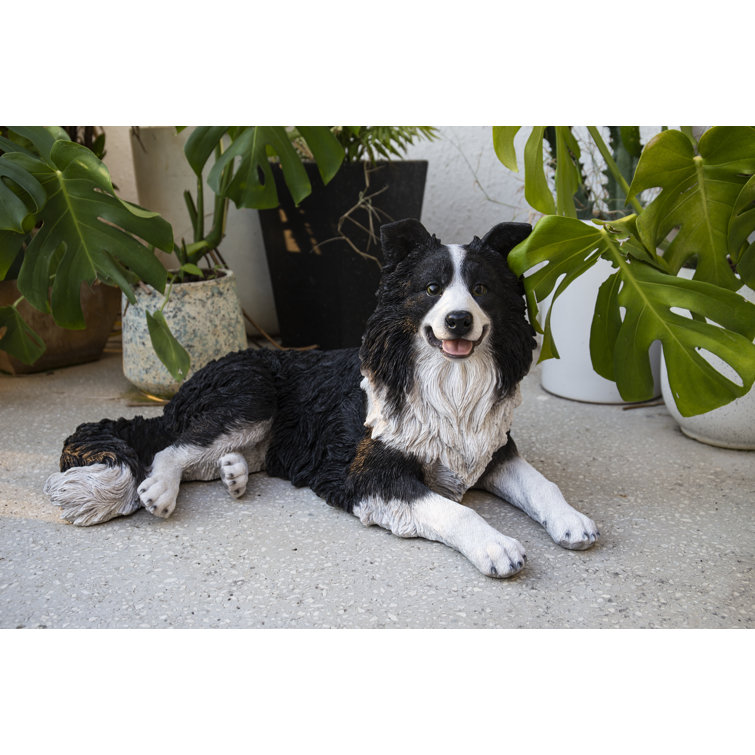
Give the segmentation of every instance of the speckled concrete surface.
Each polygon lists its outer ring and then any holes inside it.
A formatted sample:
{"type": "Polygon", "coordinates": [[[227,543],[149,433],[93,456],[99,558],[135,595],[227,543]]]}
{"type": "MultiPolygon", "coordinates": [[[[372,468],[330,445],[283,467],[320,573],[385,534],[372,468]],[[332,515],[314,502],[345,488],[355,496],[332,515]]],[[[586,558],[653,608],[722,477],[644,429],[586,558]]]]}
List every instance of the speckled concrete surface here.
{"type": "Polygon", "coordinates": [[[41,492],[46,475],[55,470],[61,443],[79,422],[109,416],[152,415],[160,409],[128,407],[119,356],[113,353],[99,362],[36,376],[0,377],[0,627],[103,628],[215,627],[592,628],[728,628],[753,626],[753,502],[755,498],[755,454],[705,446],[683,436],[662,405],[634,409],[569,402],[541,390],[536,370],[523,383],[524,403],[515,416],[514,431],[521,453],[559,485],[570,502],[598,522],[603,540],[589,552],[564,551],[522,513],[484,493],[471,493],[464,499],[500,530],[521,540],[529,556],[527,568],[515,578],[501,581],[484,577],[459,554],[437,543],[400,539],[327,506],[310,491],[261,474],[253,476],[244,499],[230,500],[219,482],[184,484],[175,515],[163,522],[144,511],[88,529],[62,523],[41,492]]]}

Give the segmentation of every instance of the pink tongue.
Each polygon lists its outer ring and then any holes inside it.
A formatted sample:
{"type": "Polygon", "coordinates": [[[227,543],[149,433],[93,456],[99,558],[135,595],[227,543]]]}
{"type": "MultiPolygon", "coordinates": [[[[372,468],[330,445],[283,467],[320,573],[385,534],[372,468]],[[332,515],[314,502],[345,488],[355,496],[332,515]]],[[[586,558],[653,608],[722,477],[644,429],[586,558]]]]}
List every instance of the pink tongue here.
{"type": "Polygon", "coordinates": [[[473,346],[473,342],[465,339],[456,339],[452,340],[442,340],[442,347],[443,351],[452,356],[465,356],[471,353],[473,346]]]}

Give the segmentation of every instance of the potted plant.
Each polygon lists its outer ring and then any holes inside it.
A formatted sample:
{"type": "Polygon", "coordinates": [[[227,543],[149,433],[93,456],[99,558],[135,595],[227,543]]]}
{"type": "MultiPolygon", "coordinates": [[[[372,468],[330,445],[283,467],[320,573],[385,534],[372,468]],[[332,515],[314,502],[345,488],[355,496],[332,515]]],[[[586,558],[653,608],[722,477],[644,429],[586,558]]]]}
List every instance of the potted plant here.
{"type": "MultiPolygon", "coordinates": [[[[154,256],[153,248],[171,249],[173,243],[170,227],[157,216],[118,199],[102,161],[102,142],[87,145],[75,142],[62,127],[19,127],[3,129],[0,139],[0,278],[6,285],[13,276],[19,294],[0,306],[0,347],[12,358],[28,365],[38,365],[48,346],[35,329],[52,319],[56,334],[64,329],[81,332],[88,324],[81,305],[95,289],[106,290],[101,284],[117,285],[133,300],[133,283],[140,278],[164,290],[167,273],[154,256]]],[[[117,314],[117,302],[115,312],[107,319],[102,345],[117,314]]],[[[58,366],[61,362],[53,358],[46,366],[58,366]]],[[[94,313],[94,322],[102,322],[101,313],[94,313]]]]}
{"type": "MultiPolygon", "coordinates": [[[[550,293],[556,298],[600,259],[608,260],[614,271],[600,287],[590,330],[590,354],[595,371],[615,383],[625,401],[642,401],[653,397],[653,383],[648,352],[653,343],[660,340],[672,398],[680,418],[706,414],[748,394],[755,379],[755,306],[738,292],[755,285],[755,247],[749,239],[755,228],[755,127],[712,127],[697,140],[690,129],[664,130],[644,145],[626,195],[635,212],[617,220],[597,221],[593,228],[574,218],[550,213],[538,221],[531,235],[508,256],[512,269],[523,277],[532,322],[544,335],[541,360],[559,356],[548,317],[542,327],[538,319],[538,306],[550,293]],[[660,192],[643,207],[637,200],[638,194],[652,188],[660,192]],[[681,273],[683,266],[693,259],[697,263],[692,279],[681,273]],[[730,375],[713,365],[720,359],[730,375]]],[[[618,173],[596,127],[588,128],[614,176],[618,173]]]]}
{"type": "MultiPolygon", "coordinates": [[[[607,127],[607,145],[597,133],[601,146],[609,157],[613,171],[595,161],[597,147],[589,142],[581,148],[572,127],[564,126],[532,127],[524,149],[524,196],[533,209],[546,215],[556,214],[579,219],[588,224],[594,219],[617,219],[632,211],[626,205],[626,191],[641,151],[640,127],[607,127]]],[[[561,397],[595,403],[624,403],[614,382],[606,379],[593,369],[589,347],[589,329],[600,285],[612,274],[611,264],[605,260],[599,260],[556,298],[552,294],[543,302],[542,309],[546,314],[549,332],[559,343],[558,358],[545,360],[540,371],[540,382],[546,390],[561,397]]],[[[494,146],[499,159],[512,170],[518,170],[513,140],[520,127],[495,127],[494,146]]],[[[660,350],[656,344],[651,354],[655,396],[660,395],[660,350]]]]}
{"type": "MultiPolygon", "coordinates": [[[[128,303],[123,322],[129,321],[129,308],[139,309],[139,293],[145,289],[151,303],[143,309],[143,331],[131,340],[124,327],[124,358],[130,342],[149,343],[176,384],[162,391],[169,394],[194,368],[228,350],[224,344],[216,354],[192,360],[169,326],[170,301],[183,284],[202,278],[228,278],[228,274],[199,269],[200,261],[211,258],[224,233],[225,216],[230,198],[247,206],[268,205],[277,197],[268,162],[269,154],[277,154],[286,172],[285,184],[299,202],[311,189],[300,159],[289,143],[285,127],[208,127],[195,130],[186,145],[185,156],[198,178],[196,200],[187,191],[186,202],[192,220],[193,240],[174,242],[171,226],[159,216],[118,198],[105,167],[92,150],[72,142],[63,128],[14,127],[0,141],[0,272],[4,275],[22,252],[18,281],[21,299],[0,309],[0,347],[26,361],[38,357],[44,346],[19,312],[23,298],[38,310],[50,312],[58,325],[70,328],[84,328],[79,292],[81,284],[98,281],[119,287],[128,303]],[[216,157],[208,178],[214,194],[212,227],[206,229],[202,172],[212,156],[216,157]],[[154,254],[156,249],[177,254],[179,268],[169,273],[154,254]]],[[[327,127],[303,127],[303,137],[311,147],[326,181],[333,177],[343,159],[343,149],[327,127]]],[[[245,345],[239,312],[235,324],[213,328],[199,318],[213,343],[224,329],[238,334],[237,347],[245,345]]],[[[197,318],[180,316],[187,323],[197,318]]]]}
{"type": "MultiPolygon", "coordinates": [[[[8,308],[5,312],[17,312],[40,340],[32,342],[32,351],[27,353],[27,363],[0,349],[0,370],[14,374],[32,373],[95,360],[100,358],[120,309],[120,296],[117,289],[96,283],[92,287],[82,283],[80,292],[82,311],[86,326],[85,330],[71,330],[58,326],[50,315],[36,310],[22,297],[17,285],[17,279],[23,258],[23,252],[16,254],[15,259],[11,260],[12,242],[5,248],[4,243],[12,241],[13,233],[7,230],[0,232],[0,281],[0,307],[8,308]]],[[[91,149],[101,160],[105,153],[105,133],[100,127],[63,127],[71,140],[91,149]]],[[[15,319],[12,313],[8,318],[11,322],[11,342],[15,328],[17,342],[23,351],[24,340],[14,323],[15,319]]],[[[7,325],[0,327],[8,334],[7,325]]]]}
{"type": "Polygon", "coordinates": [[[285,176],[285,166],[272,164],[272,172],[279,190],[280,204],[259,212],[282,344],[289,347],[317,346],[328,349],[359,345],[367,319],[374,308],[382,260],[377,234],[381,224],[409,216],[420,218],[427,170],[427,160],[402,160],[407,147],[418,138],[435,139],[435,130],[429,127],[358,126],[331,128],[345,154],[344,163],[333,180],[326,185],[320,178],[310,152],[297,131],[291,131],[292,143],[304,160],[304,167],[313,187],[311,194],[301,202],[281,190],[285,176]]]}
{"type": "MultiPolygon", "coordinates": [[[[82,330],[72,330],[58,326],[51,315],[35,309],[22,297],[17,284],[18,275],[23,259],[23,250],[10,260],[11,253],[6,251],[7,256],[3,259],[0,252],[0,306],[9,308],[6,312],[17,312],[21,318],[39,338],[39,347],[45,350],[29,364],[0,349],[0,370],[16,375],[43,371],[96,360],[102,356],[105,345],[120,311],[120,294],[118,289],[96,282],[90,286],[82,282],[80,292],[82,313],[87,327],[82,330]]],[[[105,155],[105,133],[102,128],[94,126],[63,126],[64,130],[71,140],[88,148],[101,160],[105,155]]],[[[13,240],[12,231],[0,231],[0,239],[13,240]]],[[[32,359],[38,352],[35,348],[28,356],[32,359]]],[[[18,342],[23,352],[23,335],[18,342]]]]}

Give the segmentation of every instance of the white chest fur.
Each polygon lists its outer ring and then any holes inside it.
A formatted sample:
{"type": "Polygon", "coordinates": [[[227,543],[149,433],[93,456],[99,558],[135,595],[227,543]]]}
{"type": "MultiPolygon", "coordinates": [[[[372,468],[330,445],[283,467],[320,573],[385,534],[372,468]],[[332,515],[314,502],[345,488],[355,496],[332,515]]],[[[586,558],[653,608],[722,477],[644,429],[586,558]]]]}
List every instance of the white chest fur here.
{"type": "Polygon", "coordinates": [[[371,438],[380,440],[389,446],[413,455],[424,463],[429,485],[457,499],[481,477],[495,451],[506,443],[515,408],[522,402],[519,387],[503,399],[498,398],[497,380],[491,357],[484,347],[469,358],[462,360],[450,360],[428,348],[418,348],[414,384],[401,412],[391,412],[385,399],[385,391],[365,377],[361,384],[367,395],[367,414],[365,425],[372,429],[371,438]]]}

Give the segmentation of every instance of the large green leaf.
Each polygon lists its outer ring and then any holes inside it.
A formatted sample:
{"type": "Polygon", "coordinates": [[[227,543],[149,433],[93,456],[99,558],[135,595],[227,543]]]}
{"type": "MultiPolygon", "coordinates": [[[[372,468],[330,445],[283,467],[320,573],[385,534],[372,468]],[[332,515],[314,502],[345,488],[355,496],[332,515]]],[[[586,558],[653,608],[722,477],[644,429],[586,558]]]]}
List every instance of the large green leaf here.
{"type": "MultiPolygon", "coordinates": [[[[84,147],[60,138],[49,145],[49,139],[37,137],[43,150],[50,152],[48,160],[21,152],[4,154],[3,158],[26,172],[43,187],[48,201],[35,217],[41,224],[27,248],[18,279],[19,290],[40,311],[51,311],[56,322],[63,327],[84,328],[84,322],[79,299],[81,282],[100,278],[117,283],[133,301],[133,291],[129,281],[137,277],[163,292],[168,274],[155,255],[153,246],[170,252],[173,246],[172,229],[159,215],[118,199],[104,164],[84,147]]],[[[23,131],[28,139],[30,127],[23,131]]]]}
{"type": "Polygon", "coordinates": [[[493,145],[496,154],[501,163],[513,172],[518,172],[518,168],[516,154],[514,144],[514,139],[521,126],[498,126],[492,128],[493,136],[493,145]]]}
{"type": "Polygon", "coordinates": [[[0,157],[0,231],[13,231],[17,233],[27,233],[33,228],[35,215],[44,205],[46,201],[46,194],[40,183],[22,167],[18,165],[5,154],[0,157]]]}
{"type": "MultiPolygon", "coordinates": [[[[546,171],[547,160],[544,154],[544,142],[547,126],[533,126],[524,148],[524,175],[525,197],[530,206],[542,213],[577,217],[574,198],[581,184],[581,177],[579,164],[580,148],[569,126],[553,126],[555,137],[555,198],[550,188],[546,171]]],[[[518,168],[514,144],[514,139],[521,126],[507,126],[505,127],[493,127],[493,146],[499,160],[510,170],[517,172],[518,168]]]]}
{"type": "Polygon", "coordinates": [[[194,129],[184,145],[184,153],[195,175],[200,176],[209,158],[218,146],[222,138],[228,130],[228,127],[220,126],[202,126],[194,129]]]}
{"type": "MultiPolygon", "coordinates": [[[[59,140],[68,141],[69,137],[63,128],[59,126],[46,127],[26,126],[14,126],[9,128],[17,138],[19,135],[26,143],[26,147],[31,147],[44,160],[49,160],[52,147],[59,140]]],[[[22,147],[19,151],[30,152],[27,148],[22,147]]],[[[8,151],[17,151],[11,149],[8,151]]]]}
{"type": "Polygon", "coordinates": [[[616,384],[623,398],[632,402],[651,398],[653,381],[649,361],[644,357],[653,341],[662,341],[670,386],[678,409],[683,416],[690,416],[715,409],[747,393],[755,380],[755,306],[734,292],[706,283],[669,275],[641,262],[629,261],[622,275],[624,284],[617,298],[616,306],[625,308],[626,314],[616,338],[613,355],[616,384]],[[714,354],[726,363],[741,377],[742,385],[737,384],[720,373],[704,358],[701,349],[714,354]],[[686,310],[698,317],[689,317],[673,312],[672,308],[686,310]]]}
{"type": "Polygon", "coordinates": [[[168,324],[162,311],[157,310],[153,313],[145,312],[152,345],[158,357],[168,370],[174,379],[181,383],[186,377],[190,368],[190,356],[184,348],[171,332],[168,324]]]}
{"type": "MultiPolygon", "coordinates": [[[[755,307],[736,293],[707,283],[682,279],[662,271],[663,262],[636,237],[636,220],[634,216],[596,228],[571,218],[547,215],[537,223],[531,235],[509,254],[509,264],[517,275],[523,275],[531,321],[539,329],[537,305],[554,291],[553,302],[572,281],[586,270],[602,255],[618,269],[600,288],[590,340],[593,365],[598,373],[616,382],[622,397],[630,401],[646,400],[653,396],[653,382],[648,353],[651,344],[658,339],[662,342],[671,386],[681,413],[686,416],[701,413],[725,404],[748,391],[755,380],[755,307]],[[741,378],[741,385],[726,378],[713,368],[700,353],[701,348],[716,355],[729,365],[741,378]],[[683,310],[694,315],[690,318],[671,309],[683,310]]],[[[544,330],[543,359],[558,355],[550,328],[549,311],[544,330]]]]}
{"type": "Polygon", "coordinates": [[[555,175],[557,214],[572,217],[577,217],[574,196],[580,187],[581,179],[578,164],[574,161],[580,158],[580,149],[569,127],[555,127],[556,137],[556,170],[555,175]]]}
{"type": "Polygon", "coordinates": [[[550,339],[548,320],[544,329],[538,318],[538,304],[544,300],[556,289],[550,307],[572,281],[591,267],[599,257],[599,248],[602,238],[600,228],[571,218],[549,215],[539,220],[531,234],[508,255],[509,266],[518,275],[524,275],[533,268],[539,267],[524,279],[529,312],[533,326],[550,339]]]}
{"type": "Polygon", "coordinates": [[[318,167],[323,183],[327,185],[339,170],[344,158],[344,150],[338,140],[327,127],[298,126],[297,130],[304,139],[308,146],[318,167]]]}
{"type": "Polygon", "coordinates": [[[671,130],[662,132],[649,141],[641,156],[630,189],[630,198],[647,189],[659,187],[662,191],[642,212],[637,222],[640,237],[647,248],[656,249],[674,228],[679,228],[664,255],[672,270],[677,271],[689,259],[697,257],[697,268],[695,278],[734,290],[741,286],[741,281],[734,274],[727,260],[729,248],[729,223],[734,205],[749,175],[755,172],[755,127],[714,127],[705,132],[699,142],[697,156],[691,140],[680,131],[671,130]]]}
{"type": "Polygon", "coordinates": [[[40,336],[27,325],[18,312],[13,306],[2,306],[0,310],[0,349],[4,350],[24,363],[31,365],[44,353],[46,347],[40,336]]]}
{"type": "Polygon", "coordinates": [[[26,236],[25,234],[21,234],[10,231],[0,231],[0,281],[4,279],[13,265],[21,249],[26,236]]]}
{"type": "Polygon", "coordinates": [[[755,241],[750,240],[755,230],[755,176],[752,176],[742,188],[734,204],[733,210],[729,225],[728,241],[731,258],[739,274],[749,287],[755,289],[755,241]]]}
{"type": "Polygon", "coordinates": [[[525,197],[527,201],[534,209],[545,214],[555,214],[556,206],[548,184],[544,166],[543,141],[546,126],[535,126],[527,139],[524,150],[525,178],[525,197]]]}
{"type": "MultiPolygon", "coordinates": [[[[276,207],[279,202],[270,162],[271,156],[279,160],[287,187],[297,205],[310,194],[312,189],[301,158],[292,145],[286,128],[282,126],[245,126],[241,127],[207,127],[198,134],[194,132],[187,143],[187,154],[196,172],[198,166],[205,163],[216,146],[222,145],[222,153],[210,170],[207,181],[214,192],[227,196],[239,207],[263,209],[276,207]],[[220,185],[229,168],[230,178],[225,186],[220,185]]],[[[344,150],[327,126],[298,127],[298,131],[309,147],[325,184],[335,175],[344,159],[344,150]]]]}

